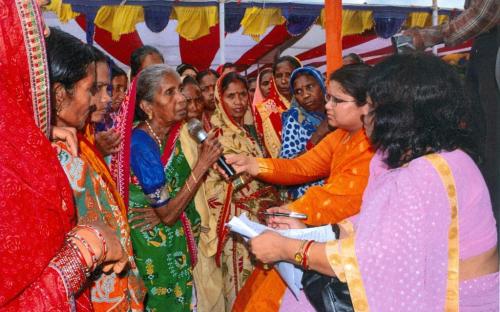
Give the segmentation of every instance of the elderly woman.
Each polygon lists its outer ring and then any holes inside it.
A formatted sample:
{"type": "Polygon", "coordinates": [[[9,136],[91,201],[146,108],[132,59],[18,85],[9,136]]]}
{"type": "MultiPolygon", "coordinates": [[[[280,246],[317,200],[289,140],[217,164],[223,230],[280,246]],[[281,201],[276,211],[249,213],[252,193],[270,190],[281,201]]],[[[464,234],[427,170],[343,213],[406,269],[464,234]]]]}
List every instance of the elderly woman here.
{"type": "MultiPolygon", "coordinates": [[[[197,261],[197,242],[200,230],[200,217],[195,207],[193,199],[208,170],[218,158],[222,150],[213,136],[209,136],[203,144],[196,163],[190,168],[179,139],[180,131],[187,114],[185,99],[181,92],[181,83],[179,75],[165,64],[149,66],[140,73],[137,82],[132,84],[132,97],[129,93],[127,107],[135,107],[136,117],[139,121],[131,133],[130,162],[130,183],[127,187],[129,191],[129,220],[133,226],[131,233],[135,256],[139,270],[148,290],[148,295],[145,304],[147,310],[190,311],[193,307],[193,284],[192,271],[197,261]]],[[[132,122],[127,126],[132,130],[132,122]]]]}
{"type": "MultiPolygon", "coordinates": [[[[472,157],[476,155],[478,141],[472,128],[471,110],[460,79],[453,69],[435,56],[417,54],[393,56],[375,67],[369,81],[369,105],[365,109],[364,123],[368,134],[378,150],[370,165],[370,181],[364,195],[361,213],[358,218],[341,224],[340,240],[326,243],[312,243],[307,254],[306,267],[340,279],[348,283],[354,310],[389,311],[498,311],[499,297],[498,261],[496,228],[487,187],[472,157]]],[[[293,262],[294,255],[299,249],[300,241],[287,239],[275,233],[267,232],[251,241],[252,252],[265,263],[283,260],[293,262]]],[[[275,225],[296,226],[286,218],[276,218],[269,221],[275,225]]]]}
{"type": "Polygon", "coordinates": [[[290,108],[290,104],[293,95],[290,92],[290,78],[293,71],[303,65],[295,58],[290,56],[282,56],[276,60],[272,68],[273,78],[270,83],[269,95],[261,102],[255,104],[254,119],[257,132],[261,138],[267,154],[273,158],[278,157],[281,146],[282,125],[281,114],[290,108]]]}
{"type": "MultiPolygon", "coordinates": [[[[125,252],[125,261],[130,261],[130,269],[124,274],[97,274],[91,284],[91,298],[94,311],[107,311],[112,308],[116,308],[133,311],[141,311],[143,307],[144,289],[132,256],[132,247],[125,213],[125,209],[122,199],[116,190],[115,185],[104,160],[94,144],[88,137],[82,134],[79,138],[80,144],[80,154],[76,157],[70,154],[68,147],[64,142],[59,142],[60,151],[58,157],[71,185],[77,209],[78,223],[87,223],[99,221],[108,225],[119,239],[125,252]]],[[[75,54],[79,53],[85,54],[85,47],[78,39],[57,29],[52,29],[51,34],[47,39],[47,48],[55,105],[55,125],[73,127],[81,131],[84,129],[90,109],[84,89],[79,93],[72,87],[78,83],[79,77],[85,73],[83,66],[78,69],[75,54]],[[69,55],[67,51],[76,51],[69,55]]],[[[90,119],[96,122],[103,118],[105,107],[104,103],[110,99],[106,92],[109,79],[107,64],[99,61],[94,69],[97,74],[96,80],[93,75],[87,94],[93,92],[91,102],[98,108],[90,115],[90,119]]],[[[95,59],[95,52],[90,55],[95,59]]]]}
{"type": "MultiPolygon", "coordinates": [[[[277,193],[273,188],[255,180],[246,180],[242,177],[237,179],[238,186],[227,182],[216,172],[211,172],[206,181],[207,196],[210,209],[210,217],[208,238],[209,256],[214,257],[223,274],[224,282],[223,288],[226,301],[226,310],[230,310],[237,293],[253,270],[253,266],[246,246],[240,237],[231,235],[225,225],[232,216],[237,216],[246,211],[251,220],[258,220],[258,213],[277,203],[277,193]]],[[[236,153],[256,157],[262,156],[262,152],[255,140],[247,130],[244,124],[244,115],[248,108],[249,101],[246,80],[237,73],[229,73],[218,80],[216,90],[217,108],[211,120],[215,132],[224,149],[224,153],[236,153]]]]}
{"type": "MultiPolygon", "coordinates": [[[[326,90],[323,82],[321,73],[317,70],[311,67],[302,67],[294,71],[290,79],[291,93],[294,95],[290,109],[282,113],[282,122],[283,126],[282,135],[282,144],[279,158],[293,159],[314,146],[330,131],[325,113],[325,96],[326,90]]],[[[310,185],[323,185],[322,179],[304,185],[292,186],[288,188],[288,197],[292,199],[296,199],[302,196],[310,185]]]]}
{"type": "MultiPolygon", "coordinates": [[[[127,262],[117,262],[123,255],[119,241],[112,231],[102,226],[75,226],[75,210],[70,186],[48,139],[50,132],[50,95],[48,73],[40,11],[35,0],[1,1],[2,15],[0,22],[1,39],[0,54],[8,57],[9,62],[0,62],[0,71],[7,77],[0,86],[0,139],[2,146],[0,161],[0,216],[0,271],[2,278],[0,285],[0,309],[8,311],[69,311],[76,306],[83,310],[92,310],[86,288],[89,273],[102,263],[107,263],[103,270],[119,272],[127,262]],[[90,248],[100,262],[94,263],[90,248]],[[106,245],[107,253],[103,253],[103,241],[106,245]],[[30,31],[22,31],[30,24],[30,31]],[[89,243],[84,246],[82,239],[89,243]]],[[[92,62],[92,55],[88,48],[79,49],[73,61],[81,75],[70,89],[82,97],[88,110],[90,98],[89,91],[93,84],[95,68],[92,62]]]]}

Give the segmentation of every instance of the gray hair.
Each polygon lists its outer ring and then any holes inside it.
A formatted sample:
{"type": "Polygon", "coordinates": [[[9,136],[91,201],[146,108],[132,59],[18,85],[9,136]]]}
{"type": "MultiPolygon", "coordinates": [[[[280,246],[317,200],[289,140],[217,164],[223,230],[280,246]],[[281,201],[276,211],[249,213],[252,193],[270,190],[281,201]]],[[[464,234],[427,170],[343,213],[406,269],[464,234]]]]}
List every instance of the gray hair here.
{"type": "Polygon", "coordinates": [[[148,67],[141,71],[138,77],[137,85],[136,98],[136,117],[141,120],[145,120],[148,118],[144,112],[140,107],[140,102],[144,100],[151,103],[154,99],[154,96],[158,90],[162,78],[166,76],[174,76],[180,78],[179,74],[172,68],[165,64],[156,64],[148,67]]]}

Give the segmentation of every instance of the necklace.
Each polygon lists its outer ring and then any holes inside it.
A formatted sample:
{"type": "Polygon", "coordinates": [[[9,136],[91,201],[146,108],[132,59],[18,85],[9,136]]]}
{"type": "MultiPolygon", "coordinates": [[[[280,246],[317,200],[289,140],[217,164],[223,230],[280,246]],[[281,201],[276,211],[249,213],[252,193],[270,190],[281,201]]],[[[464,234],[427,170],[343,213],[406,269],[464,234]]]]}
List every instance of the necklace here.
{"type": "Polygon", "coordinates": [[[145,123],[156,141],[157,141],[159,148],[161,149],[162,146],[161,141],[157,134],[155,133],[147,120],[146,119],[145,123]]]}

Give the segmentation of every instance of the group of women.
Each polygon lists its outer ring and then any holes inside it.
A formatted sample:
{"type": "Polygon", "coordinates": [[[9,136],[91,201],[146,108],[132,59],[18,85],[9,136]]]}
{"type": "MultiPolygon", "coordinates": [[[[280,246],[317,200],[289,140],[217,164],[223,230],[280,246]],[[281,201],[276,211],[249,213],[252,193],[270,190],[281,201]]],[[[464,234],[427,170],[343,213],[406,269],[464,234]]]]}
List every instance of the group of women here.
{"type": "Polygon", "coordinates": [[[458,311],[498,311],[498,262],[496,230],[487,188],[475,163],[477,147],[469,103],[457,74],[437,58],[427,55],[392,56],[374,68],[363,64],[346,65],[330,75],[326,86],[321,73],[288,56],[279,58],[271,69],[263,70],[257,78],[255,94],[251,103],[246,79],[232,71],[221,76],[209,70],[180,77],[153,47],[144,47],[132,54],[133,79],[124,97],[122,86],[113,104],[113,129],[100,129],[116,82],[103,53],[60,31],[43,29],[37,0],[2,1],[0,68],[8,79],[1,85],[0,136],[2,140],[0,210],[0,270],[4,281],[0,286],[0,307],[5,310],[150,311],[301,311],[314,310],[302,292],[297,299],[290,293],[276,271],[257,264],[284,261],[334,277],[347,284],[355,311],[458,311]],[[247,242],[224,226],[230,218],[245,213],[250,219],[278,229],[338,224],[339,239],[325,243],[288,239],[270,230],[247,242]],[[209,134],[199,146],[189,133],[186,120],[197,117],[209,134]],[[300,212],[308,216],[304,223],[288,217],[261,218],[262,211],[300,212]],[[213,165],[223,153],[238,174],[229,178],[213,165]]]}

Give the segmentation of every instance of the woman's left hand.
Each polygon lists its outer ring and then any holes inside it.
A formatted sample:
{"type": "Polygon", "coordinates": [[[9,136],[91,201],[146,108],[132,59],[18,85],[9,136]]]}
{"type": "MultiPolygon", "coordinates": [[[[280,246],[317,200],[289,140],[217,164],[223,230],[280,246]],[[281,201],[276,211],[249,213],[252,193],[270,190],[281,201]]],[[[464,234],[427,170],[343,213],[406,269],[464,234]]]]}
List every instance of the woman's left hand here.
{"type": "Polygon", "coordinates": [[[147,207],[142,208],[129,208],[129,211],[133,213],[133,216],[128,220],[131,227],[135,229],[138,228],[142,231],[147,231],[153,229],[157,225],[161,223],[161,220],[156,213],[153,208],[147,207]],[[137,223],[132,225],[134,221],[143,221],[137,223]]]}
{"type": "Polygon", "coordinates": [[[265,232],[249,240],[248,244],[249,244],[251,253],[253,253],[258,260],[265,264],[272,263],[283,260],[285,257],[283,253],[286,245],[287,238],[283,236],[276,232],[270,231],[265,231],[265,232]]]}
{"type": "Polygon", "coordinates": [[[69,127],[63,127],[53,126],[51,132],[51,139],[53,140],[57,140],[64,141],[68,147],[71,153],[74,157],[78,157],[78,145],[77,132],[75,128],[69,127]]]}

